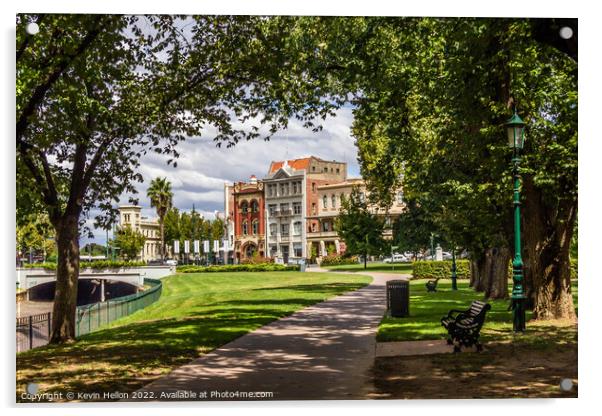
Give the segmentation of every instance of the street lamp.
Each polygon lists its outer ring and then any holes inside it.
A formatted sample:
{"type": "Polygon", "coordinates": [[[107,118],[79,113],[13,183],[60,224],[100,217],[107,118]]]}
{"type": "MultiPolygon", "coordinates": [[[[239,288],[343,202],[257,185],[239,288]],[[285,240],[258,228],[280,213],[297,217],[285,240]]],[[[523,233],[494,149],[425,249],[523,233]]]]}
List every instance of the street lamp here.
{"type": "Polygon", "coordinates": [[[457,290],[457,271],[456,262],[455,249],[455,245],[452,249],[452,261],[451,274],[452,286],[452,290],[457,290]]]}
{"type": "Polygon", "coordinates": [[[506,123],[509,146],[513,149],[513,192],[515,252],[513,263],[513,288],[511,297],[513,313],[513,331],[522,333],[525,329],[525,302],[526,298],[523,285],[523,264],[521,254],[520,213],[520,182],[519,167],[520,159],[519,154],[524,145],[525,136],[524,133],[525,124],[515,111],[513,115],[506,123]]]}

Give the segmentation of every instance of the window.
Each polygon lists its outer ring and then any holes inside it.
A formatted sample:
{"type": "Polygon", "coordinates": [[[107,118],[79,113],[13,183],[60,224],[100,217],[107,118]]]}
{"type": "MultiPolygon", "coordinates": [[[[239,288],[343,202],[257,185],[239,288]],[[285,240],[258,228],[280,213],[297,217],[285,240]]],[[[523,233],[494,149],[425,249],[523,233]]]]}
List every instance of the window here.
{"type": "Polygon", "coordinates": [[[328,201],[328,199],[326,195],[324,195],[323,198],[323,208],[326,209],[327,209],[328,201]]]}
{"type": "Polygon", "coordinates": [[[293,243],[293,256],[296,257],[302,257],[302,247],[301,243],[293,243]]]}
{"type": "Polygon", "coordinates": [[[336,196],[337,195],[333,194],[331,196],[331,204],[332,208],[336,208],[336,196]]]}
{"type": "Polygon", "coordinates": [[[281,196],[285,196],[289,194],[289,184],[287,183],[281,183],[280,186],[280,194],[281,196]]]}
{"type": "Polygon", "coordinates": [[[322,222],[322,230],[323,232],[327,232],[330,231],[330,222],[326,221],[322,222]]]}
{"type": "Polygon", "coordinates": [[[130,214],[124,214],[124,222],[129,222],[130,220],[130,214]]]}
{"type": "Polygon", "coordinates": [[[241,205],[241,211],[244,215],[245,214],[248,212],[248,203],[245,201],[243,201],[241,205]]]}
{"type": "Polygon", "coordinates": [[[245,219],[242,224],[242,234],[244,235],[248,235],[248,223],[245,219]]]}
{"type": "Polygon", "coordinates": [[[289,203],[281,203],[280,205],[280,209],[281,213],[284,213],[289,210],[289,203]]]}
{"type": "Polygon", "coordinates": [[[252,225],[252,233],[253,235],[257,235],[258,233],[258,220],[253,220],[252,225]]]}
{"type": "Polygon", "coordinates": [[[251,210],[253,213],[257,213],[259,210],[259,206],[257,201],[253,200],[251,204],[251,210]]]}
{"type": "Polygon", "coordinates": [[[312,192],[316,192],[316,183],[314,182],[312,182],[312,192]]]}
{"type": "Polygon", "coordinates": [[[277,251],[277,246],[275,245],[270,245],[270,256],[273,257],[276,255],[277,251]]]}
{"type": "Polygon", "coordinates": [[[281,235],[284,236],[288,236],[289,234],[289,224],[281,224],[281,235]]]}
{"type": "Polygon", "coordinates": [[[268,207],[269,215],[272,216],[276,215],[277,205],[275,204],[269,204],[268,207]]]}
{"type": "Polygon", "coordinates": [[[316,171],[316,167],[314,166],[312,166],[312,172],[315,172],[316,171]]]}
{"type": "Polygon", "coordinates": [[[312,215],[316,215],[316,203],[312,203],[312,215]]]}
{"type": "Polygon", "coordinates": [[[301,228],[302,224],[301,221],[295,221],[293,225],[293,234],[296,235],[300,235],[301,233],[301,228]]]}
{"type": "Polygon", "coordinates": [[[270,235],[276,235],[277,233],[277,225],[276,223],[273,223],[269,224],[269,229],[270,235]]]}
{"type": "Polygon", "coordinates": [[[340,168],[336,168],[336,173],[339,174],[340,172],[340,168]]]}
{"type": "Polygon", "coordinates": [[[302,210],[301,202],[294,202],[292,206],[293,206],[293,212],[296,216],[297,215],[301,214],[301,208],[302,210]]]}
{"type": "Polygon", "coordinates": [[[327,173],[328,171],[328,167],[324,167],[323,170],[323,172],[327,173]]]}
{"type": "Polygon", "coordinates": [[[397,202],[398,204],[402,204],[403,202],[403,191],[398,191],[397,194],[397,202]]]}

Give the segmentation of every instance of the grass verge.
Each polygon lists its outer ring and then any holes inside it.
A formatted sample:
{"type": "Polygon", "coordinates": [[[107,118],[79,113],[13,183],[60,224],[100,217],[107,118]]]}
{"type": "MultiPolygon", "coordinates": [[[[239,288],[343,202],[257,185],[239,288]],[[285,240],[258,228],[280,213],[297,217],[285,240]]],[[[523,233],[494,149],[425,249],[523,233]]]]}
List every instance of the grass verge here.
{"type": "MultiPolygon", "coordinates": [[[[385,316],[380,323],[377,335],[378,342],[442,339],[445,335],[445,330],[440,323],[440,319],[452,309],[467,309],[473,300],[484,300],[482,294],[476,292],[469,287],[468,281],[458,281],[458,291],[451,291],[451,280],[440,280],[438,284],[438,291],[434,293],[428,293],[425,286],[426,280],[418,280],[410,281],[410,316],[405,318],[396,318],[385,316]]],[[[508,310],[509,300],[488,300],[492,308],[487,314],[481,337],[483,341],[498,339],[512,333],[512,312],[508,310]]],[[[576,307],[578,303],[577,288],[577,280],[573,281],[572,290],[576,307]]],[[[527,330],[525,337],[529,337],[533,333],[533,341],[537,343],[538,335],[527,330]]],[[[531,312],[527,311],[527,320],[531,319],[531,312]]],[[[527,322],[528,328],[531,323],[527,322]]]]}
{"type": "Polygon", "coordinates": [[[364,269],[364,264],[362,263],[347,265],[324,266],[323,268],[334,271],[353,272],[359,272],[363,271],[372,272],[382,272],[400,274],[412,274],[412,263],[395,263],[395,264],[376,262],[366,264],[368,269],[364,269]]]}
{"type": "Polygon", "coordinates": [[[260,273],[181,274],[163,279],[163,293],[160,300],[146,308],[112,323],[103,329],[80,338],[77,342],[67,345],[42,347],[17,355],[17,398],[18,402],[28,382],[38,383],[40,392],[44,393],[69,391],[86,393],[107,392],[131,392],[175,368],[259,327],[308,306],[345,292],[361,288],[372,280],[367,276],[344,274],[287,272],[264,272],[260,273]]]}

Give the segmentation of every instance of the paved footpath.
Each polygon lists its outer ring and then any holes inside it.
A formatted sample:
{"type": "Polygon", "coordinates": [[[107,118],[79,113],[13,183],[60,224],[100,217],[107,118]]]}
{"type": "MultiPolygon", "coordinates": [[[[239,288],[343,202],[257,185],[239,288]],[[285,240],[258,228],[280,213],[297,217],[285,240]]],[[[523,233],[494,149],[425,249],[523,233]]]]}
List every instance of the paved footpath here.
{"type": "Polygon", "coordinates": [[[235,340],[177,369],[144,387],[138,392],[152,392],[157,400],[162,393],[174,394],[180,391],[207,392],[210,401],[212,391],[226,392],[273,392],[273,399],[281,400],[334,399],[362,399],[372,390],[369,371],[374,361],[375,351],[375,334],[379,323],[385,311],[385,281],[393,279],[401,279],[401,274],[363,273],[374,277],[370,285],[303,309],[289,316],[273,322],[235,340]]]}

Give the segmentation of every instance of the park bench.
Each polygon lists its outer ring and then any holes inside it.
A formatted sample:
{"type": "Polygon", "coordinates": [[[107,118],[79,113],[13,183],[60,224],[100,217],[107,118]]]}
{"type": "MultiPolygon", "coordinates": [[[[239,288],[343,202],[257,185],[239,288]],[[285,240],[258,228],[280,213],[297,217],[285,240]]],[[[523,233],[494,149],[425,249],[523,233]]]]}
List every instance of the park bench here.
{"type": "Polygon", "coordinates": [[[436,292],[437,284],[440,279],[438,278],[434,280],[429,280],[426,284],[427,292],[436,292]]]}
{"type": "Polygon", "coordinates": [[[491,309],[491,305],[481,301],[473,301],[468,310],[453,310],[449,311],[448,315],[441,319],[441,323],[448,332],[448,337],[447,341],[449,345],[454,345],[454,352],[460,352],[462,346],[467,347],[476,346],[477,351],[482,351],[482,346],[479,342],[480,331],[484,323],[487,311],[491,309]]]}

